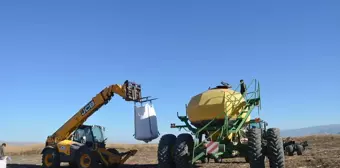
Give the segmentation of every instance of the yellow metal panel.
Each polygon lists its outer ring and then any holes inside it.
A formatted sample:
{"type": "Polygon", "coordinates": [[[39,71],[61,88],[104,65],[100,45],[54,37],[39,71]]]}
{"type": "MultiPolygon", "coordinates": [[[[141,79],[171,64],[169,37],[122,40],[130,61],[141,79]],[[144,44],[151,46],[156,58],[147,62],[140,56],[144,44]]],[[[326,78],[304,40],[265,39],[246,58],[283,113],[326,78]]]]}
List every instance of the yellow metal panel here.
{"type": "Polygon", "coordinates": [[[57,144],[58,150],[60,153],[63,153],[67,155],[70,155],[70,149],[72,144],[74,143],[76,143],[70,140],[65,140],[63,141],[62,141],[57,144]]]}
{"type": "Polygon", "coordinates": [[[244,99],[240,93],[233,90],[227,89],[212,89],[204,92],[193,97],[190,101],[187,109],[188,117],[191,122],[198,122],[206,120],[213,120],[216,116],[221,115],[216,119],[224,119],[224,115],[220,113],[226,112],[228,117],[232,119],[236,119],[237,117],[243,109],[246,104],[244,99]]]}

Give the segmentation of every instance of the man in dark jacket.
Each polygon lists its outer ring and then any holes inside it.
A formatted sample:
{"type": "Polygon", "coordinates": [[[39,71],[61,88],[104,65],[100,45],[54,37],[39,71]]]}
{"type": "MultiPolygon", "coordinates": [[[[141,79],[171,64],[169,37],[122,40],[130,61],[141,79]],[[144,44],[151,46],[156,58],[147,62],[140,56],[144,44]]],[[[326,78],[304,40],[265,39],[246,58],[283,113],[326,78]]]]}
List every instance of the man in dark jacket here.
{"type": "Polygon", "coordinates": [[[240,80],[240,84],[241,86],[240,91],[243,96],[245,96],[245,95],[247,91],[246,85],[243,80],[240,80]]]}
{"type": "Polygon", "coordinates": [[[5,155],[5,151],[6,143],[3,143],[0,147],[0,158],[3,158],[5,155]]]}

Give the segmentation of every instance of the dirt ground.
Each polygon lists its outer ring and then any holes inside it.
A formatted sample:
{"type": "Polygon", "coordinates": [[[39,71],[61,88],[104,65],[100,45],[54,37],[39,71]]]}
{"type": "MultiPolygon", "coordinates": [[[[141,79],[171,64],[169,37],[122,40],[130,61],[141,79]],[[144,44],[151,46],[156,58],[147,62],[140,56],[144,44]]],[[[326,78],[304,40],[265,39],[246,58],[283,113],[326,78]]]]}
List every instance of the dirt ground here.
{"type": "MultiPolygon", "coordinates": [[[[303,156],[286,156],[286,168],[340,168],[340,135],[325,135],[321,136],[312,136],[299,138],[302,140],[308,140],[311,149],[308,149],[303,156]]],[[[11,147],[9,143],[8,145],[7,154],[11,156],[12,160],[10,164],[6,167],[11,168],[36,168],[40,167],[41,159],[41,155],[38,153],[41,151],[42,145],[20,146],[11,147]]],[[[121,151],[125,151],[129,149],[138,149],[139,151],[137,154],[129,159],[128,160],[125,165],[121,166],[123,168],[157,168],[157,145],[151,145],[111,145],[117,148],[121,151]]],[[[230,159],[226,159],[221,163],[214,163],[212,160],[211,163],[205,164],[198,164],[197,167],[204,168],[220,168],[225,167],[242,168],[246,168],[250,166],[246,163],[245,163],[243,158],[234,158],[230,159]]],[[[67,167],[67,163],[63,166],[67,167]]],[[[265,166],[269,168],[269,165],[265,166]]]]}

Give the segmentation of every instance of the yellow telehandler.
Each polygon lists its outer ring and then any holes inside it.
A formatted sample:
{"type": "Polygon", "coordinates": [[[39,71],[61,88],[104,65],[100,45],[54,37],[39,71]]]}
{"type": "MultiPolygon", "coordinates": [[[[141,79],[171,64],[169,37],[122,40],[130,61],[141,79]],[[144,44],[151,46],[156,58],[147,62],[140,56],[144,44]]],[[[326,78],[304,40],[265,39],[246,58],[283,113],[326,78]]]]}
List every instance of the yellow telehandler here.
{"type": "Polygon", "coordinates": [[[72,167],[85,168],[92,168],[99,167],[112,168],[117,167],[125,162],[127,159],[135,154],[138,150],[131,150],[120,154],[115,148],[106,148],[106,138],[104,138],[104,134],[105,128],[98,125],[83,125],[84,122],[101,107],[109,102],[114,94],[117,94],[127,101],[139,102],[142,100],[141,93],[141,85],[126,80],[123,85],[115,84],[105,88],[93,98],[53,134],[47,137],[44,149],[42,151],[42,168],[55,168],[59,167],[61,162],[68,162],[72,167]]]}

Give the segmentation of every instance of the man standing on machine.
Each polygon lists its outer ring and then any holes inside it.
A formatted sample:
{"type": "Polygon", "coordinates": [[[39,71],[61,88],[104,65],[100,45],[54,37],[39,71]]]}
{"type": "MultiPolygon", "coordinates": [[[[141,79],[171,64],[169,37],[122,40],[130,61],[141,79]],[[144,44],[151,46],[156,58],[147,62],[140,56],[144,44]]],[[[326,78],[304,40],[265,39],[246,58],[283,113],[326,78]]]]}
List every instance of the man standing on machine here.
{"type": "Polygon", "coordinates": [[[240,91],[243,96],[245,96],[245,94],[247,91],[246,85],[242,79],[240,80],[240,84],[241,86],[240,91]]]}

